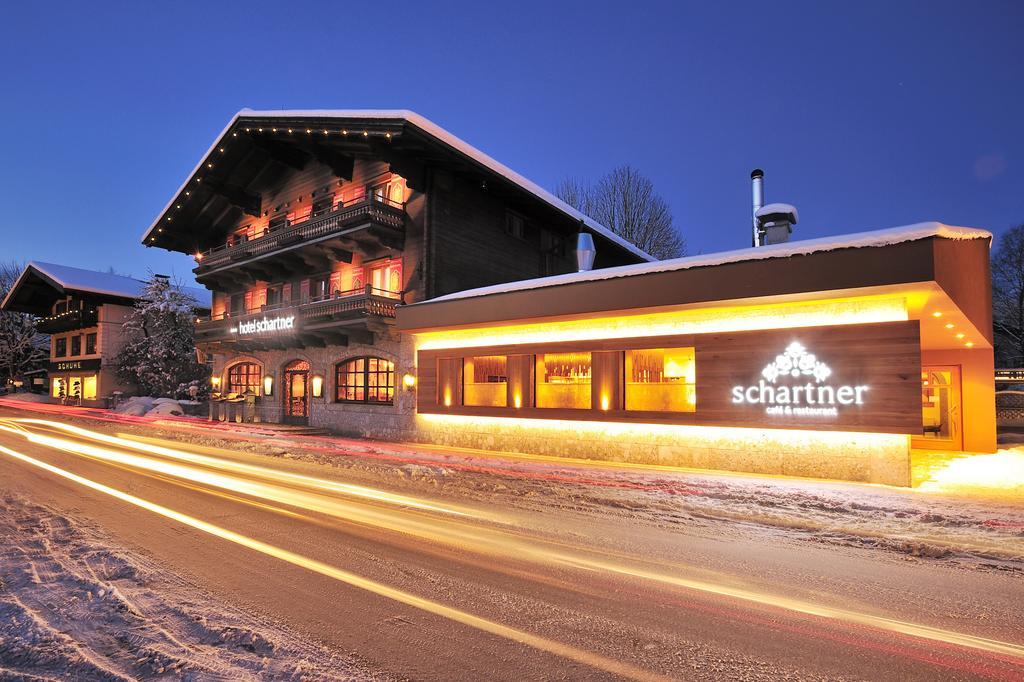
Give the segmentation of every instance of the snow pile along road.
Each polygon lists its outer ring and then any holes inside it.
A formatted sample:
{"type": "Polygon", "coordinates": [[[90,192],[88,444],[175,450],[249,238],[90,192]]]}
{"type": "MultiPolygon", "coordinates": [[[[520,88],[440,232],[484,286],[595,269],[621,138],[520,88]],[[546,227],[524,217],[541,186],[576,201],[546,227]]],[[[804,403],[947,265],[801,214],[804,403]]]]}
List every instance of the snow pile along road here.
{"type": "Polygon", "coordinates": [[[112,546],[93,529],[73,524],[49,509],[8,494],[0,509],[0,679],[136,679],[168,676],[177,679],[270,679],[297,680],[380,679],[360,670],[352,661],[346,660],[254,616],[221,605],[194,586],[145,559],[112,546]]]}

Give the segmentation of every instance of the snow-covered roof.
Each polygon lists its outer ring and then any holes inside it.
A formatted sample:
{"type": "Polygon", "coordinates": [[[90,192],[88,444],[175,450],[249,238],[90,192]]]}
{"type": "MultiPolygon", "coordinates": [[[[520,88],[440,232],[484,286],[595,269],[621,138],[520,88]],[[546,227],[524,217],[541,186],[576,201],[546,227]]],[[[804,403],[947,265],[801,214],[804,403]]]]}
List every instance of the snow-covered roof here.
{"type": "Polygon", "coordinates": [[[581,282],[594,281],[726,264],[738,262],[788,257],[842,249],[878,247],[936,237],[958,240],[992,238],[990,231],[974,228],[950,226],[936,222],[923,222],[907,226],[792,242],[644,263],[517,281],[462,291],[431,299],[412,305],[428,305],[434,302],[470,298],[495,294],[551,287],[581,282]]]}
{"type": "Polygon", "coordinates": [[[151,234],[196,173],[200,172],[207,158],[222,144],[221,140],[227,135],[240,118],[266,119],[271,118],[287,119],[293,118],[382,119],[403,120],[439,141],[513,183],[572,218],[582,221],[586,227],[647,261],[654,261],[655,258],[591,218],[577,210],[538,185],[426,118],[411,110],[276,110],[262,111],[243,109],[236,113],[169,201],[142,236],[142,242],[146,243],[151,234]]]}
{"type": "MultiPolygon", "coordinates": [[[[25,268],[0,305],[3,308],[30,272],[35,272],[64,290],[89,293],[120,298],[137,299],[142,296],[147,282],[126,276],[83,269],[75,267],[32,260],[25,268]]],[[[180,287],[184,292],[195,298],[201,307],[207,308],[211,307],[211,292],[193,287],[180,287]]]]}

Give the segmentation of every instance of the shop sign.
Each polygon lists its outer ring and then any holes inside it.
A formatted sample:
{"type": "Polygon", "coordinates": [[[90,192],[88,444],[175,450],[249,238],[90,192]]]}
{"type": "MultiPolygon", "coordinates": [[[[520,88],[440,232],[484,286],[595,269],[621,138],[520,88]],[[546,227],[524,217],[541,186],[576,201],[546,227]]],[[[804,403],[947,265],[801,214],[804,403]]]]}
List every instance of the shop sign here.
{"type": "Polygon", "coordinates": [[[232,328],[231,331],[240,335],[246,335],[261,334],[290,331],[295,329],[295,315],[288,316],[266,317],[252,320],[239,322],[237,326],[232,328]]]}
{"type": "Polygon", "coordinates": [[[90,371],[100,370],[101,365],[101,359],[95,359],[70,360],[60,361],[50,361],[47,368],[49,372],[90,371]]]}
{"type": "Polygon", "coordinates": [[[1000,382],[1024,383],[1024,369],[1018,369],[999,369],[995,370],[995,381],[1000,382]]]}
{"type": "Polygon", "coordinates": [[[736,405],[765,405],[765,414],[771,416],[839,417],[839,410],[845,407],[864,404],[869,387],[862,385],[837,385],[827,382],[832,374],[832,369],[798,342],[793,342],[785,350],[763,369],[758,384],[746,386],[733,386],[732,391],[732,403],[736,405]]]}

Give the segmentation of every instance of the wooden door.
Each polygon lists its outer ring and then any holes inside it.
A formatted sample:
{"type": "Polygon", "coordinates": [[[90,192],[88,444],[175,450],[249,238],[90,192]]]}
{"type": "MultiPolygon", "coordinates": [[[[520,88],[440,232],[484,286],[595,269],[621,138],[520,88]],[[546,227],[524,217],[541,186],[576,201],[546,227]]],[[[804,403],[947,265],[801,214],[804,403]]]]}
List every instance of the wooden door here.
{"type": "Polygon", "coordinates": [[[308,425],[309,396],[309,364],[300,361],[286,367],[284,374],[285,389],[283,393],[284,401],[284,423],[308,425]]]}

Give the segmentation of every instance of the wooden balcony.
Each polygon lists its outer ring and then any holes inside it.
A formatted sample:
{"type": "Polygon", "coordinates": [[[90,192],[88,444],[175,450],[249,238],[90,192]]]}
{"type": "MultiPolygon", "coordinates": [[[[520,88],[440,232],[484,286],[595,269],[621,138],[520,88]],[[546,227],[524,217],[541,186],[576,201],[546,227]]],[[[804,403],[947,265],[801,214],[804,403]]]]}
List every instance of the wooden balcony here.
{"type": "Polygon", "coordinates": [[[41,318],[36,322],[36,327],[39,332],[45,334],[53,334],[96,326],[98,322],[97,308],[93,307],[76,309],[55,315],[41,318]]]}
{"type": "Polygon", "coordinates": [[[210,276],[228,270],[245,269],[260,278],[269,270],[294,268],[296,264],[315,265],[315,259],[351,261],[353,250],[373,258],[378,252],[390,249],[401,249],[404,242],[406,213],[404,205],[371,194],[338,206],[329,212],[274,229],[267,228],[258,236],[215,247],[201,254],[195,272],[198,278],[216,284],[216,279],[210,276]],[[267,261],[281,260],[276,265],[267,261]]]}
{"type": "Polygon", "coordinates": [[[346,345],[351,340],[372,344],[373,333],[387,330],[394,321],[397,306],[400,302],[397,293],[367,288],[338,293],[331,297],[299,303],[289,303],[264,306],[259,310],[233,315],[227,313],[196,322],[195,343],[207,346],[228,346],[236,350],[254,350],[311,346],[346,345]]]}

